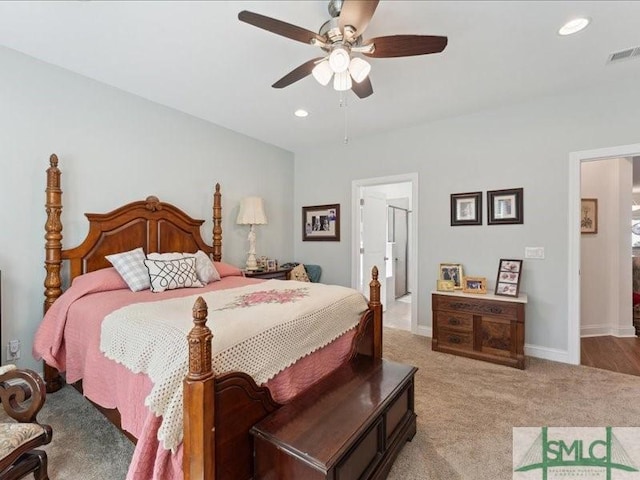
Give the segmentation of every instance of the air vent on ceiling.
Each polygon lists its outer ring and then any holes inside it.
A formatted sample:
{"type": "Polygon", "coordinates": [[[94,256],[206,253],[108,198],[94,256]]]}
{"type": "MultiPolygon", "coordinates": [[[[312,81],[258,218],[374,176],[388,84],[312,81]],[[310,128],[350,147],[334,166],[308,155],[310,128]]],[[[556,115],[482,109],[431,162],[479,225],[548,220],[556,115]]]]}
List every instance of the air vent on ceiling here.
{"type": "Polygon", "coordinates": [[[609,55],[607,63],[613,63],[634,58],[640,58],[640,47],[634,47],[616,52],[609,55]]]}

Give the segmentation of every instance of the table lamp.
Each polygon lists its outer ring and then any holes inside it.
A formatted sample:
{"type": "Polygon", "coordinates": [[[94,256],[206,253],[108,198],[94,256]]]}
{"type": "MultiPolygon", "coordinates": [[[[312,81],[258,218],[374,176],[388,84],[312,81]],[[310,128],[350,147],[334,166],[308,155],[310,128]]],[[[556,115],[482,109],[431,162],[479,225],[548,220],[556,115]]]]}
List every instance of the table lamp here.
{"type": "Polygon", "coordinates": [[[258,270],[256,258],[256,235],[254,229],[254,225],[268,224],[264,211],[263,200],[259,197],[246,197],[241,200],[239,212],[237,219],[237,224],[246,225],[250,225],[250,229],[248,237],[249,245],[249,250],[246,265],[246,270],[258,270]]]}

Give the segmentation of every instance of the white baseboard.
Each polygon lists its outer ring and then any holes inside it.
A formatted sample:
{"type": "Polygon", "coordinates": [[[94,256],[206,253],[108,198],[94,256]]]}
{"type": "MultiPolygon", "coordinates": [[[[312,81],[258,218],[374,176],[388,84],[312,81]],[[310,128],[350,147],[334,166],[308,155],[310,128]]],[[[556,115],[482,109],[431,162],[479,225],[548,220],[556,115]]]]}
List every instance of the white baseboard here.
{"type": "Polygon", "coordinates": [[[581,326],[580,333],[581,337],[609,336],[622,337],[635,337],[635,329],[633,326],[627,327],[619,327],[617,328],[610,325],[595,325],[591,326],[581,326]]]}
{"type": "Polygon", "coordinates": [[[570,363],[569,358],[568,351],[556,349],[535,345],[525,344],[524,349],[525,355],[533,357],[555,361],[565,363],[570,363]]]}
{"type": "Polygon", "coordinates": [[[419,324],[417,328],[416,334],[419,335],[432,338],[432,327],[420,326],[419,324]]]}

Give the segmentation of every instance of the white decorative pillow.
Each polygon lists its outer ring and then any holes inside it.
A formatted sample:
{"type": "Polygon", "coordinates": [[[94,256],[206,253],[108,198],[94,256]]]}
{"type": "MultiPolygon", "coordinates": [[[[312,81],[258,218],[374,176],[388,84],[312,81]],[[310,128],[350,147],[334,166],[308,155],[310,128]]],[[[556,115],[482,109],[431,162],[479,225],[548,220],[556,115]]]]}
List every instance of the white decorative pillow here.
{"type": "Polygon", "coordinates": [[[198,277],[200,281],[206,284],[210,283],[214,281],[219,281],[221,278],[213,263],[208,255],[204,251],[198,250],[195,255],[196,263],[196,272],[198,277]]]}
{"type": "Polygon", "coordinates": [[[167,290],[182,288],[202,287],[203,285],[198,279],[196,274],[194,257],[183,257],[183,258],[171,260],[158,260],[148,259],[144,260],[144,264],[148,270],[148,274],[152,292],[157,293],[167,290]]]}
{"type": "Polygon", "coordinates": [[[144,250],[140,247],[130,251],[117,254],[107,255],[105,258],[113,265],[132,291],[136,292],[150,288],[149,274],[144,264],[145,256],[144,250]]]}
{"type": "Polygon", "coordinates": [[[292,280],[304,282],[310,282],[310,280],[307,274],[303,264],[299,264],[291,270],[290,275],[290,280],[292,280]]]}
{"type": "Polygon", "coordinates": [[[185,253],[151,253],[147,255],[147,259],[158,260],[174,260],[189,257],[194,257],[196,261],[195,266],[197,276],[200,281],[205,284],[220,280],[220,276],[213,263],[205,252],[198,250],[195,254],[185,253]]]}

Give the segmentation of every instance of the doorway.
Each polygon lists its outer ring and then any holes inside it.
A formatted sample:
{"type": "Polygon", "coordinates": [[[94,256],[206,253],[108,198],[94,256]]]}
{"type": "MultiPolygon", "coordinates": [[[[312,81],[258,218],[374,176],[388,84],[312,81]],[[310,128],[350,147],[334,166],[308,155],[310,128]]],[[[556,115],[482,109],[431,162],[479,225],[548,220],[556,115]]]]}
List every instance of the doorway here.
{"type": "Polygon", "coordinates": [[[418,176],[414,173],[401,175],[358,180],[352,181],[352,286],[367,296],[372,266],[377,266],[381,285],[381,300],[384,311],[383,321],[385,327],[401,328],[417,333],[417,306],[415,298],[418,291],[417,280],[417,220],[418,176]]]}
{"type": "MultiPolygon", "coordinates": [[[[568,235],[569,239],[568,258],[569,269],[568,282],[568,328],[567,363],[580,364],[581,358],[581,230],[580,226],[581,216],[581,201],[582,195],[581,168],[584,163],[602,160],[640,156],[640,144],[628,145],[587,151],[575,152],[570,153],[569,182],[568,235]]],[[[630,267],[630,258],[626,259],[630,267]]]]}

